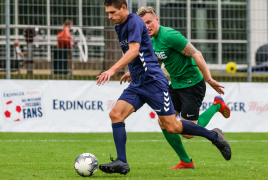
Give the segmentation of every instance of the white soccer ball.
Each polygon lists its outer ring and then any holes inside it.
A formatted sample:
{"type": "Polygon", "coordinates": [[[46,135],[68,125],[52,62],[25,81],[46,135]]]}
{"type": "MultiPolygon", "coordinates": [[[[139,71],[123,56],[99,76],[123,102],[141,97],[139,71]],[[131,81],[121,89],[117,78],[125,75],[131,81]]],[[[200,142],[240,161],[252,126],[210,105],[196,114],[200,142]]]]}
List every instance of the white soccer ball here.
{"type": "Polygon", "coordinates": [[[74,167],[76,171],[80,176],[87,177],[94,175],[97,172],[98,168],[98,161],[96,157],[92,154],[88,153],[84,153],[80,155],[76,158],[74,165],[74,167]]]}

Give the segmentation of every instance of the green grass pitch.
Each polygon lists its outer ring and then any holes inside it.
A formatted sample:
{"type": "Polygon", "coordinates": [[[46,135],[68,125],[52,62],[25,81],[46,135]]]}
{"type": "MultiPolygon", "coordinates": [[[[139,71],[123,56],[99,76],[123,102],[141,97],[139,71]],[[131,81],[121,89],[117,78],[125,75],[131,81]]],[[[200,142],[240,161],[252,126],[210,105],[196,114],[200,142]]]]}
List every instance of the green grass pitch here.
{"type": "Polygon", "coordinates": [[[86,153],[92,153],[97,157],[100,163],[108,163],[110,156],[109,151],[115,159],[116,153],[112,133],[0,133],[0,180],[20,180],[51,179],[55,180],[60,179],[67,179],[71,180],[82,179],[116,179],[129,180],[136,179],[147,180],[164,179],[168,180],[175,179],[236,179],[268,179],[268,133],[225,133],[225,137],[229,141],[232,148],[232,159],[229,161],[225,161],[218,150],[203,138],[195,137],[194,139],[182,141],[189,155],[193,160],[195,165],[195,169],[168,170],[167,168],[176,165],[180,160],[164,138],[163,133],[127,133],[127,157],[130,168],[130,173],[125,176],[118,174],[107,174],[98,170],[94,176],[86,178],[79,176],[74,169],[74,161],[79,154],[86,153]]]}

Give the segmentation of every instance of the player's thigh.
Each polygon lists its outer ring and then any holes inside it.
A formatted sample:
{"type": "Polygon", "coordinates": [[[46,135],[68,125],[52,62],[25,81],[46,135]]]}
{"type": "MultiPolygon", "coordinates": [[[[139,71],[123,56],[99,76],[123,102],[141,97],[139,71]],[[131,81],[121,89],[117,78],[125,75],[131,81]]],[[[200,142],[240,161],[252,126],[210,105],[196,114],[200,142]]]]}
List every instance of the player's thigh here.
{"type": "Polygon", "coordinates": [[[179,95],[182,102],[181,115],[182,118],[187,120],[191,120],[193,121],[198,120],[199,115],[199,111],[202,104],[202,102],[204,98],[206,90],[206,86],[204,80],[201,81],[195,85],[187,88],[180,89],[179,95]]]}
{"type": "Polygon", "coordinates": [[[179,114],[179,112],[175,110],[175,116],[177,117],[179,114]]]}
{"type": "Polygon", "coordinates": [[[144,102],[139,96],[137,88],[130,86],[128,88],[124,90],[124,91],[119,98],[115,106],[110,113],[110,117],[113,123],[120,122],[124,122],[125,119],[132,113],[136,111],[141,107],[143,106],[144,102]]]}
{"type": "Polygon", "coordinates": [[[179,95],[179,91],[177,89],[173,89],[170,83],[169,88],[169,92],[174,108],[174,109],[176,113],[176,118],[177,116],[181,111],[182,106],[182,102],[179,95]]]}
{"type": "Polygon", "coordinates": [[[124,122],[127,117],[132,113],[135,111],[135,110],[132,104],[129,103],[123,100],[118,100],[114,108],[111,110],[110,114],[109,114],[112,121],[112,123],[123,122],[124,122]]]}
{"type": "Polygon", "coordinates": [[[139,94],[142,100],[148,104],[157,114],[163,116],[174,115],[175,113],[173,105],[171,99],[168,89],[168,83],[167,79],[161,79],[159,80],[153,81],[149,83],[143,85],[139,87],[139,94]]]}
{"type": "Polygon", "coordinates": [[[181,134],[182,130],[182,123],[181,121],[177,121],[176,116],[175,118],[175,114],[171,115],[164,116],[160,115],[158,116],[162,125],[164,129],[166,129],[168,133],[173,134],[181,134]]]}
{"type": "MultiPolygon", "coordinates": [[[[160,119],[158,117],[158,123],[161,129],[165,129],[165,128],[160,119]]],[[[175,117],[177,117],[179,113],[179,112],[175,110],[175,117]]]]}

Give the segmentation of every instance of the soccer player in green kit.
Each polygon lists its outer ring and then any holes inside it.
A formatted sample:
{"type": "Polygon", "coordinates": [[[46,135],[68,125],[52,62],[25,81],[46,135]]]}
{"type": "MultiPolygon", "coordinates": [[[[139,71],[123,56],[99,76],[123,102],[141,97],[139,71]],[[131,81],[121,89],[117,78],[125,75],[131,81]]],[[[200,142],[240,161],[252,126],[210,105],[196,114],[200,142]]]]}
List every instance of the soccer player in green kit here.
{"type": "MultiPolygon", "coordinates": [[[[181,112],[181,119],[192,121],[201,126],[205,127],[209,122],[215,113],[219,111],[225,118],[229,118],[230,114],[230,110],[219,95],[215,97],[213,105],[208,108],[204,113],[199,116],[199,110],[206,92],[206,88],[205,81],[220,94],[224,94],[223,87],[216,81],[212,79],[210,72],[204,59],[200,51],[197,50],[180,32],[168,27],[160,26],[159,21],[154,8],[146,6],[139,9],[137,13],[143,20],[151,37],[152,42],[155,54],[157,57],[161,67],[162,61],[164,64],[166,69],[170,75],[171,80],[171,84],[169,88],[169,92],[176,111],[176,116],[181,112]]],[[[193,161],[188,156],[183,146],[180,136],[177,134],[169,134],[164,128],[164,127],[159,120],[159,124],[163,132],[166,139],[181,159],[181,163],[169,169],[194,168],[193,161]]],[[[127,76],[123,76],[120,81],[127,80],[127,76]]],[[[186,138],[191,138],[194,136],[182,135],[186,138]]]]}

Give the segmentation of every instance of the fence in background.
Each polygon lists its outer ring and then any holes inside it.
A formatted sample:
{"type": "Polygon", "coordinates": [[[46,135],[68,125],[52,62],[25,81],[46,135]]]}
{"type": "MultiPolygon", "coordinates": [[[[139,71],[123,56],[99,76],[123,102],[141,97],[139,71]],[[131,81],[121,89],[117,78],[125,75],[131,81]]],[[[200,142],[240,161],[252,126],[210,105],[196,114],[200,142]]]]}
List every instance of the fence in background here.
{"type": "MultiPolygon", "coordinates": [[[[107,15],[102,1],[98,0],[7,0],[11,2],[9,6],[10,14],[10,35],[8,38],[11,43],[9,50],[11,57],[10,68],[11,66],[11,79],[62,79],[85,80],[95,80],[97,75],[106,70],[122,57],[122,53],[118,43],[117,35],[114,30],[114,26],[111,21],[107,19],[107,15]],[[80,47],[75,47],[70,50],[66,50],[64,57],[64,61],[61,60],[55,61],[55,50],[57,46],[57,35],[62,28],[63,22],[67,19],[73,20],[72,34],[80,47]],[[18,61],[14,48],[13,42],[16,38],[20,41],[20,47],[25,56],[22,60],[18,61]],[[28,33],[34,35],[32,43],[26,43],[25,37],[28,33]]],[[[197,49],[201,51],[211,71],[213,77],[219,81],[226,81],[243,82],[251,80],[254,82],[268,82],[268,76],[268,4],[267,0],[156,0],[129,0],[132,8],[129,10],[135,13],[141,6],[146,4],[155,7],[160,18],[160,25],[171,27],[181,32],[197,49]],[[233,73],[226,73],[226,64],[229,62],[235,62],[239,72],[233,73]],[[246,70],[252,66],[252,73],[246,70]]],[[[7,54],[6,47],[6,5],[4,1],[0,1],[0,78],[3,79],[7,78],[6,59],[7,54]]],[[[113,80],[118,80],[124,72],[128,70],[127,66],[114,76],[113,80]]]]}

